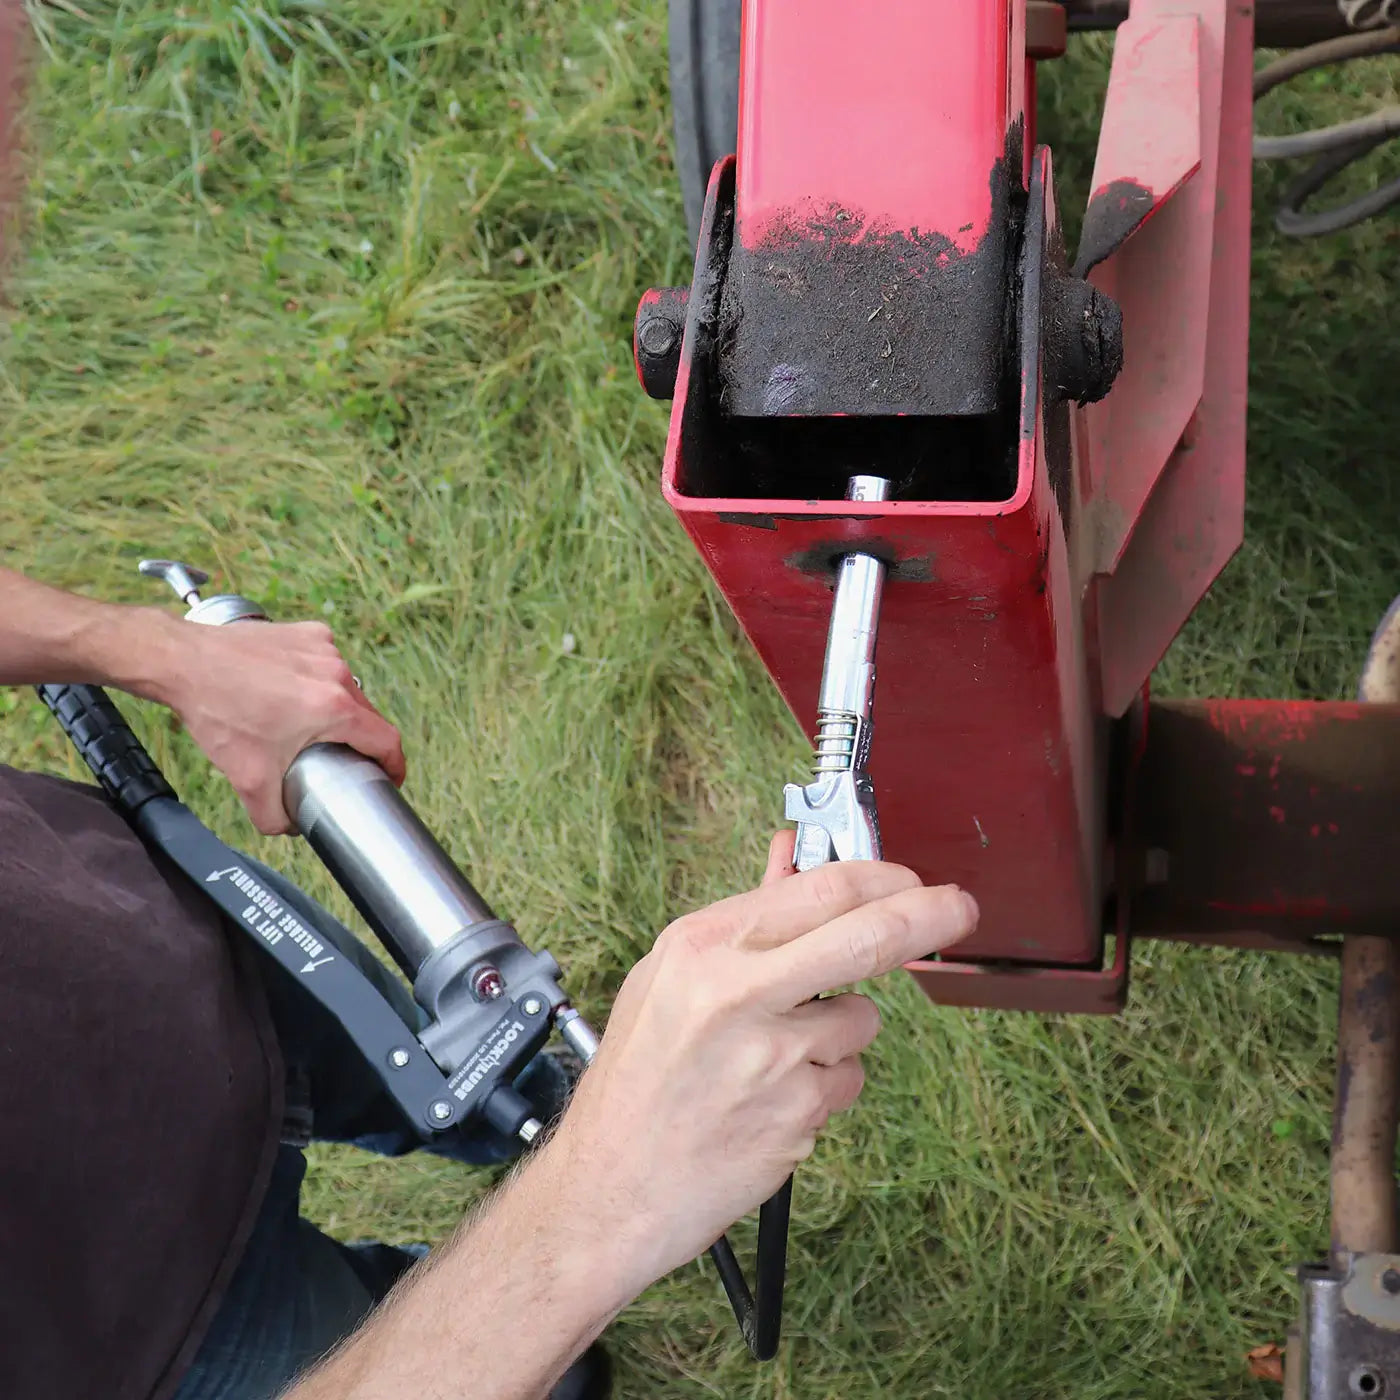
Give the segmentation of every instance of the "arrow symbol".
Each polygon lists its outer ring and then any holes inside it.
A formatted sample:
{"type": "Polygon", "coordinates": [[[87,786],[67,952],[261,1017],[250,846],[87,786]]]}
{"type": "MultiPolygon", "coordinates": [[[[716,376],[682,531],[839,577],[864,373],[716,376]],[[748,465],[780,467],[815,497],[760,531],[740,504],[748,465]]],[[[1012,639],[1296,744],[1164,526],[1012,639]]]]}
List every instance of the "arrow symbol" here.
{"type": "Polygon", "coordinates": [[[205,877],[205,883],[214,883],[223,877],[236,873],[241,869],[236,866],[212,872],[205,877]]]}
{"type": "Polygon", "coordinates": [[[313,961],[308,961],[301,970],[301,974],[307,974],[314,971],[318,967],[330,962],[334,960],[334,956],[330,955],[321,959],[313,961]]]}

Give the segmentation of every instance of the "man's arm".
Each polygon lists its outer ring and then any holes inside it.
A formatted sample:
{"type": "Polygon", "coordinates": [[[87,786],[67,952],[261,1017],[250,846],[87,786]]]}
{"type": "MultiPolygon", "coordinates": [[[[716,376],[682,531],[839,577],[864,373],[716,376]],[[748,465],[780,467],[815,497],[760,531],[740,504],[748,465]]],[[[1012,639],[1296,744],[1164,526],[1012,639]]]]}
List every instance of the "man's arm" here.
{"type": "Polygon", "coordinates": [[[554,1137],[426,1266],[420,1266],[349,1343],[284,1397],[298,1400],[538,1400],[610,1319],[651,1282],[698,1255],[736,1220],[767,1199],[810,1152],[829,1116],[853,1104],[864,1082],[859,1055],[879,1030],[878,1012],[866,997],[848,993],[813,1002],[817,994],[880,974],[962,939],[976,924],[976,904],[955,887],[924,888],[907,868],[870,862],[835,865],[781,879],[770,878],[792,862],[792,835],[776,837],[765,886],[674,922],[623,984],[600,1051],[554,1137]]]}
{"type": "Polygon", "coordinates": [[[112,686],[171,707],[198,744],[231,781],[260,831],[275,833],[290,829],[281,796],[281,780],[295,756],[310,743],[320,740],[346,743],[379,762],[396,782],[402,780],[405,764],[397,731],[363,698],[327,627],[320,623],[242,623],[219,627],[188,623],[158,608],[111,605],[48,587],[10,570],[0,568],[0,684],[88,683],[112,686]]]}

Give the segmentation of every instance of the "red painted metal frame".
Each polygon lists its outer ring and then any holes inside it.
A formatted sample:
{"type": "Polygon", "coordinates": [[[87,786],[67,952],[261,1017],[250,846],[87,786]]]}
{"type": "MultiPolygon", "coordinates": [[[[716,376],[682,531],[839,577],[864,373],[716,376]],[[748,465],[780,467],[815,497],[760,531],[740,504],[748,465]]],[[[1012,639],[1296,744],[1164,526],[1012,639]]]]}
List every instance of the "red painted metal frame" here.
{"type": "MultiPolygon", "coordinates": [[[[1022,324],[1020,449],[1014,492],[1002,502],[907,500],[878,504],[712,495],[695,428],[709,390],[696,380],[704,298],[692,295],[663,473],[663,490],[799,721],[811,730],[831,591],[823,561],[856,544],[883,552],[894,564],[882,615],[873,770],[888,855],[933,880],[955,880],[978,894],[984,920],[957,960],[910,968],[935,1000],[966,1004],[1109,1012],[1122,1003],[1128,938],[1118,938],[1112,967],[1103,968],[1109,718],[1127,711],[1156,661],[1240,539],[1247,323],[1251,12],[1226,0],[1138,0],[1119,37],[1095,180],[1099,284],[1124,306],[1127,368],[1105,403],[1073,415],[1068,486],[1052,484],[1037,320],[1022,324]]],[[[922,0],[746,0],[734,235],[750,256],[822,210],[848,210],[853,245],[874,231],[946,236],[955,256],[971,254],[988,230],[991,172],[1019,125],[1028,88],[1021,4],[998,0],[931,6],[922,0]]],[[[1025,153],[1048,208],[1047,244],[1026,254],[1051,260],[1054,216],[1048,152],[1025,153]]],[[[714,236],[725,172],[712,180],[704,240],[714,236]]]]}
{"type": "Polygon", "coordinates": [[[852,4],[837,0],[749,0],[744,6],[740,99],[737,234],[745,246],[757,246],[777,224],[836,205],[885,221],[893,228],[943,231],[964,253],[972,251],[985,233],[992,210],[988,174],[1003,154],[1007,129],[1024,109],[1024,0],[961,0],[955,4],[930,4],[928,0],[879,0],[879,4],[852,4]]]}
{"type": "MultiPolygon", "coordinates": [[[[976,893],[983,907],[982,928],[961,951],[975,957],[1095,967],[1102,953],[1100,869],[1102,761],[1089,693],[1084,641],[1064,527],[1048,474],[1040,422],[1039,340],[1032,334],[1016,492],[1005,502],[893,502],[869,504],[708,497],[692,493],[699,466],[688,458],[695,347],[704,308],[692,295],[663,474],[664,493],[709,565],[735,614],[805,728],[812,728],[832,592],[829,569],[811,564],[863,542],[894,561],[881,613],[873,770],[887,855],[932,880],[955,880],[976,893]]],[[[722,171],[711,184],[708,220],[714,218],[722,171]]]]}
{"type": "Polygon", "coordinates": [[[1123,715],[1187,618],[1242,541],[1248,344],[1253,43],[1250,11],[1225,0],[1200,0],[1189,8],[1173,0],[1137,0],[1117,41],[1090,213],[1132,170],[1133,133],[1141,137],[1156,212],[1094,270],[1093,281],[1117,300],[1124,314],[1124,371],[1111,394],[1085,411],[1078,440],[1091,485],[1096,575],[1093,606],[1098,618],[1102,706],[1109,715],[1123,715]],[[1174,140],[1147,135],[1190,118],[1193,66],[1199,129],[1194,147],[1185,132],[1174,140]],[[1198,152],[1198,172],[1180,178],[1198,152]],[[1198,11],[1194,25],[1179,12],[1188,8],[1198,11]]]}

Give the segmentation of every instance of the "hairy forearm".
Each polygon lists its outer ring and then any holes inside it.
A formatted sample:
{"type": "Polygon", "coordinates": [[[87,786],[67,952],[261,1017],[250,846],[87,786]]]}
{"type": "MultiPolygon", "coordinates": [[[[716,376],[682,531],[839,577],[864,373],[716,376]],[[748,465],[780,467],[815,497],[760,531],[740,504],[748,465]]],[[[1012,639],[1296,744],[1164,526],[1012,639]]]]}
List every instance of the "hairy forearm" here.
{"type": "Polygon", "coordinates": [[[0,686],[55,682],[109,684],[148,698],[165,699],[166,680],[178,663],[178,620],[158,609],[108,604],[46,586],[11,570],[0,568],[0,686]]]}
{"type": "Polygon", "coordinates": [[[568,1162],[551,1145],[515,1176],[402,1286],[349,1342],[285,1396],[283,1400],[541,1400],[564,1371],[602,1331],[645,1280],[629,1264],[627,1243],[582,1199],[573,1199],[565,1177],[568,1162]]]}

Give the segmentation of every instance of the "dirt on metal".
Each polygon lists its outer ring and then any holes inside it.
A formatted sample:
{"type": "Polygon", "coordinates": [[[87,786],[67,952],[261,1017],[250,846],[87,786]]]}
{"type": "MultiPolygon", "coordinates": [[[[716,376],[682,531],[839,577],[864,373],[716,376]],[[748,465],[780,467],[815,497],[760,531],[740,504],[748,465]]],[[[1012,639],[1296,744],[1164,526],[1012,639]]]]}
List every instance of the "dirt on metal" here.
{"type": "Polygon", "coordinates": [[[733,244],[721,306],[718,343],[722,410],[735,416],[876,415],[967,416],[996,412],[1002,386],[1008,288],[1012,283],[1021,190],[1022,134],[1019,122],[1010,134],[1005,155],[989,173],[991,208],[986,231],[971,252],[958,247],[959,230],[890,229],[861,211],[832,206],[819,211],[793,211],[756,247],[733,244]]]}
{"type": "Polygon", "coordinates": [[[1131,179],[1118,179],[1093,194],[1086,210],[1074,272],[1076,276],[1083,277],[1095,266],[1109,257],[1150,215],[1154,206],[1154,195],[1152,190],[1131,179]]]}

